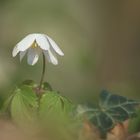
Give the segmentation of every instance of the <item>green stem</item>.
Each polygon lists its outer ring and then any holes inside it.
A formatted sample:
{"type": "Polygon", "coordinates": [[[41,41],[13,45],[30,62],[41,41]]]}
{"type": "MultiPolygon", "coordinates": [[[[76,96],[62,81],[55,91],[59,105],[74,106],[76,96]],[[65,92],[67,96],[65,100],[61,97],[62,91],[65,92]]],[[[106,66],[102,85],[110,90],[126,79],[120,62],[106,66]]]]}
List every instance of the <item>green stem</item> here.
{"type": "Polygon", "coordinates": [[[42,84],[44,80],[45,73],[46,65],[45,57],[44,52],[42,56],[43,56],[43,67],[42,71],[41,78],[39,85],[39,89],[38,87],[39,91],[40,92],[42,85],[42,84]]]}
{"type": "Polygon", "coordinates": [[[39,112],[40,106],[40,102],[42,94],[42,90],[41,92],[43,82],[44,80],[45,73],[46,65],[45,56],[42,52],[43,60],[43,65],[41,77],[39,85],[37,90],[38,100],[38,114],[39,112]]]}

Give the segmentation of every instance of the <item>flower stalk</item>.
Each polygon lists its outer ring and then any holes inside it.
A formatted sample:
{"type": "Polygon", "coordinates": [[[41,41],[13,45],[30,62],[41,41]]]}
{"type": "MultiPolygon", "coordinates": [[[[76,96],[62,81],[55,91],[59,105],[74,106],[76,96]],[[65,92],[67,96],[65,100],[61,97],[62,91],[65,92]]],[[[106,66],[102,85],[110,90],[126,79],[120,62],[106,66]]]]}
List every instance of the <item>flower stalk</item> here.
{"type": "Polygon", "coordinates": [[[44,79],[45,75],[46,65],[45,57],[44,53],[42,53],[43,63],[43,65],[41,77],[38,90],[39,90],[39,94],[40,93],[44,79]]]}
{"type": "Polygon", "coordinates": [[[43,64],[41,76],[40,82],[36,92],[38,96],[38,111],[40,107],[40,101],[42,94],[42,85],[44,80],[46,67],[46,62],[44,53],[42,53],[42,57],[43,59],[42,60],[43,64]]]}

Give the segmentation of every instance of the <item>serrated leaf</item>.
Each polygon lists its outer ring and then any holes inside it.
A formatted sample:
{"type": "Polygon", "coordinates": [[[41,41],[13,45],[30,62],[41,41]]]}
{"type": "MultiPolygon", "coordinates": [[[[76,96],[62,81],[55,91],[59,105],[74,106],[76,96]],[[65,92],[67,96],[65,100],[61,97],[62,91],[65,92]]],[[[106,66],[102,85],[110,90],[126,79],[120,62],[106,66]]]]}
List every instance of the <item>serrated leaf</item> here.
{"type": "Polygon", "coordinates": [[[52,91],[46,91],[42,96],[40,100],[39,113],[40,118],[42,126],[44,126],[45,130],[46,128],[48,133],[48,130],[53,136],[57,135],[58,136],[57,139],[65,139],[69,140],[74,139],[73,137],[76,131],[75,132],[76,126],[74,125],[77,125],[75,121],[74,119],[73,121],[72,113],[74,105],[66,98],[57,93],[58,92],[52,91]]]}
{"type": "Polygon", "coordinates": [[[61,117],[69,114],[71,111],[73,107],[72,103],[67,99],[65,97],[61,96],[56,92],[52,91],[48,91],[47,93],[43,94],[40,100],[40,102],[39,113],[41,118],[45,118],[46,120],[46,117],[50,116],[54,116],[61,117]]]}
{"type": "Polygon", "coordinates": [[[32,80],[25,80],[24,82],[23,80],[21,87],[24,85],[31,86],[32,87],[36,87],[37,86],[35,82],[32,80]]]}
{"type": "Polygon", "coordinates": [[[14,95],[11,101],[11,111],[10,109],[11,113],[12,119],[19,124],[29,123],[33,122],[36,117],[37,109],[38,105],[37,100],[37,98],[34,92],[31,87],[27,86],[22,86],[22,87],[15,90],[14,95]]]}
{"type": "Polygon", "coordinates": [[[128,99],[122,96],[117,95],[108,93],[107,91],[103,91],[100,95],[100,99],[99,106],[98,108],[88,107],[90,106],[84,107],[83,106],[83,111],[81,108],[81,112],[83,112],[83,114],[87,114],[86,115],[91,122],[95,125],[103,132],[105,132],[110,129],[113,128],[116,123],[120,123],[130,118],[135,116],[136,114],[136,105],[140,104],[140,102],[138,101],[128,99]]]}
{"type": "Polygon", "coordinates": [[[52,87],[51,86],[48,82],[44,82],[42,86],[44,87],[41,87],[45,90],[50,91],[52,91],[52,87]]]}

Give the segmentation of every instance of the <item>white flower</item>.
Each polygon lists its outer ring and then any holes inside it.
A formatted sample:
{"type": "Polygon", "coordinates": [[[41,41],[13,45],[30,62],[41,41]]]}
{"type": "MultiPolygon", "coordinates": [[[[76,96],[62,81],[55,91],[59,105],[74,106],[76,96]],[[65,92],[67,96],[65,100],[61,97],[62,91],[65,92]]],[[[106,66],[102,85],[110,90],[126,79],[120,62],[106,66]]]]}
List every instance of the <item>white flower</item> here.
{"type": "Polygon", "coordinates": [[[64,54],[55,42],[48,36],[44,34],[34,33],[28,35],[19,42],[14,48],[12,54],[14,58],[19,52],[20,57],[20,61],[22,60],[26,53],[27,53],[27,61],[29,65],[33,65],[36,64],[39,58],[39,55],[43,52],[45,56],[46,60],[47,58],[49,62],[55,65],[59,64],[58,63],[57,56],[56,58],[56,53],[61,56],[65,55],[64,54]]]}

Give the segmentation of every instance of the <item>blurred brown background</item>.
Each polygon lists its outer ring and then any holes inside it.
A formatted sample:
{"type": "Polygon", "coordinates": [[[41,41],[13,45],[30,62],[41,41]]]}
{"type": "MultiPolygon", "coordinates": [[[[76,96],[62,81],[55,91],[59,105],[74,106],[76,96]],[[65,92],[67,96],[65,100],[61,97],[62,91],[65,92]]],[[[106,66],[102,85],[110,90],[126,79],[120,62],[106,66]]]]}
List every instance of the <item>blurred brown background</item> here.
{"type": "Polygon", "coordinates": [[[47,34],[53,38],[64,52],[66,56],[59,58],[59,66],[54,66],[51,64],[47,64],[47,69],[46,80],[49,81],[54,89],[60,91],[62,95],[67,96],[75,102],[83,102],[96,100],[96,98],[102,89],[106,89],[114,93],[127,96],[133,98],[140,98],[140,62],[139,64],[140,56],[140,0],[70,0],[1,0],[0,3],[0,91],[2,96],[8,94],[17,84],[26,79],[32,79],[39,83],[41,70],[41,60],[34,66],[27,65],[25,57],[23,63],[20,63],[18,58],[12,58],[12,50],[16,43],[29,33],[38,33],[38,32],[47,34]]]}

